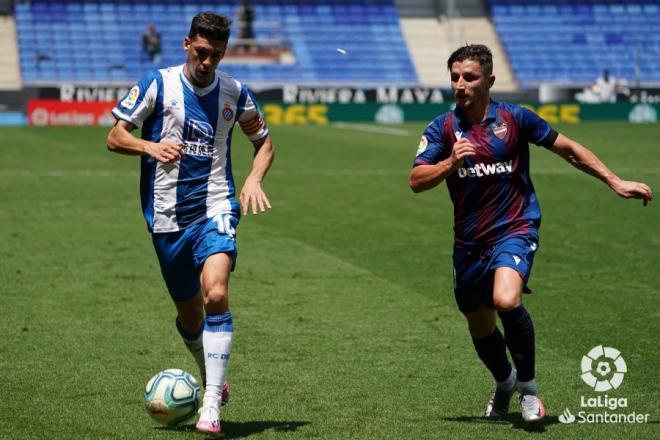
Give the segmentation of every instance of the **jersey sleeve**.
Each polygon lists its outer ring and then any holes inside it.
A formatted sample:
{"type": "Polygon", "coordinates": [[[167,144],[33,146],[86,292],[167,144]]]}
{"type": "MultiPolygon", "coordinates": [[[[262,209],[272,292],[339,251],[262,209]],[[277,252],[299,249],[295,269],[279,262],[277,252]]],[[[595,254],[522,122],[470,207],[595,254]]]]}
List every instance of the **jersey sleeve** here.
{"type": "Polygon", "coordinates": [[[238,102],[237,119],[242,130],[251,141],[255,142],[265,138],[269,133],[268,128],[260,112],[258,104],[256,100],[246,85],[242,85],[238,102]]]}
{"type": "Polygon", "coordinates": [[[436,120],[427,126],[422,135],[420,141],[414,162],[413,163],[413,167],[421,165],[432,165],[438,163],[443,157],[447,148],[443,140],[441,130],[443,119],[439,120],[436,120]]]}
{"type": "Polygon", "coordinates": [[[124,98],[113,108],[112,113],[117,120],[123,120],[140,129],[145,120],[154,112],[158,90],[158,79],[160,74],[156,71],[146,73],[133,87],[132,87],[124,98]]]}
{"type": "Polygon", "coordinates": [[[525,108],[519,107],[516,117],[521,125],[522,131],[530,142],[550,149],[553,145],[559,133],[553,129],[549,123],[530,110],[525,108]]]}

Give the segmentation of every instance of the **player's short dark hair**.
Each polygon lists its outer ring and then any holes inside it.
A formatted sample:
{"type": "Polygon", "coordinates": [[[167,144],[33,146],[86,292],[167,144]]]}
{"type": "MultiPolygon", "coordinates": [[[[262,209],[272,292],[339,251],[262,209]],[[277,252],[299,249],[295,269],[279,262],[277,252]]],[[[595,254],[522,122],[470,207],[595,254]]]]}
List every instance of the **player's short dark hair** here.
{"type": "Polygon", "coordinates": [[[451,68],[454,62],[461,62],[467,60],[473,60],[479,62],[485,75],[491,75],[493,71],[493,67],[492,54],[490,50],[487,46],[479,44],[474,44],[472,45],[468,44],[459,48],[452,53],[447,62],[448,71],[451,71],[451,68]]]}
{"type": "Polygon", "coordinates": [[[230,29],[232,21],[229,17],[211,12],[203,12],[196,15],[192,20],[188,38],[193,39],[198,36],[200,36],[208,40],[212,40],[227,43],[230,35],[230,29]]]}

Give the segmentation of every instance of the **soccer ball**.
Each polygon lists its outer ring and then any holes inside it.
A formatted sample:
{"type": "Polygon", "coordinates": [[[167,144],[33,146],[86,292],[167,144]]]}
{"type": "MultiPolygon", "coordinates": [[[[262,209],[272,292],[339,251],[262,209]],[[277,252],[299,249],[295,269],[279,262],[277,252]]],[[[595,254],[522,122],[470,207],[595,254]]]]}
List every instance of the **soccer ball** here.
{"type": "Polygon", "coordinates": [[[144,393],[144,401],[147,412],[157,422],[164,425],[175,425],[188,419],[195,415],[200,405],[200,386],[194,377],[189,373],[180,369],[167,369],[156,374],[148,381],[144,393]]]}

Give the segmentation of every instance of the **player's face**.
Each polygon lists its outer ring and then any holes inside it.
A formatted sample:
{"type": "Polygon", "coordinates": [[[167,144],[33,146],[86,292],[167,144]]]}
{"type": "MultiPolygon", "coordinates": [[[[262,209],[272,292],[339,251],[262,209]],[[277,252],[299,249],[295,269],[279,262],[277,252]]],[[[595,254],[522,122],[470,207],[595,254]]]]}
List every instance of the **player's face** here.
{"type": "Polygon", "coordinates": [[[453,62],[450,73],[451,79],[451,85],[455,101],[457,106],[463,108],[468,109],[488,101],[489,97],[489,90],[493,83],[495,78],[493,75],[485,75],[478,61],[467,59],[468,60],[453,62]]]}
{"type": "Polygon", "coordinates": [[[226,48],[226,43],[207,39],[198,35],[191,39],[187,37],[184,40],[184,49],[187,54],[187,61],[186,66],[188,75],[194,84],[198,86],[208,86],[214,79],[217,66],[225,54],[226,48]]]}

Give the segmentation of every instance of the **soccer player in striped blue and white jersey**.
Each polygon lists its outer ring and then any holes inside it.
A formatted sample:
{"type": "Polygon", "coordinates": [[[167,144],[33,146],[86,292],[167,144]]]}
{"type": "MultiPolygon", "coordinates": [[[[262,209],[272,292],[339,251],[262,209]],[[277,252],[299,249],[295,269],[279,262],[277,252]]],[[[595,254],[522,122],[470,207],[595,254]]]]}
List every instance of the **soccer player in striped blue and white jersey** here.
{"type": "Polygon", "coordinates": [[[522,418],[529,423],[544,419],[545,410],[537,392],[535,377],[535,340],[532,319],[522,303],[522,292],[526,291],[535,252],[538,248],[541,213],[529,172],[529,142],[544,147],[557,154],[579,169],[603,181],[620,197],[642,199],[645,206],[652,198],[652,189],[642,183],[622,180],[611,171],[588,149],[556,131],[545,121],[532,112],[519,106],[490,99],[490,90],[495,80],[491,51],[484,45],[467,45],[456,50],[448,60],[452,89],[456,104],[456,109],[438,117],[428,125],[422,136],[409,180],[410,187],[416,192],[427,191],[445,180],[454,206],[454,295],[460,311],[465,315],[477,354],[496,380],[495,390],[485,409],[485,417],[499,417],[508,414],[510,400],[515,390],[519,392],[522,418]],[[502,324],[504,336],[496,326],[497,314],[502,324]],[[507,355],[507,348],[516,368],[510,365],[507,355]]]}
{"type": "Polygon", "coordinates": [[[228,282],[237,259],[236,230],[241,214],[264,212],[271,206],[261,184],[273,160],[274,148],[267,128],[254,97],[245,85],[216,69],[225,53],[230,33],[231,19],[205,11],[195,16],[182,46],[187,56],[185,64],[146,73],[112,111],[118,123],[108,132],[107,145],[112,152],[141,156],[140,191],[143,211],[167,288],[177,308],[176,328],[199,365],[205,387],[203,404],[197,424],[197,430],[213,435],[221,433],[220,408],[228,399],[226,376],[232,343],[233,325],[228,302],[228,282]],[[252,142],[255,152],[251,170],[240,192],[240,206],[236,199],[230,152],[232,133],[236,122],[252,142]],[[130,132],[141,127],[140,139],[130,132]]]}

